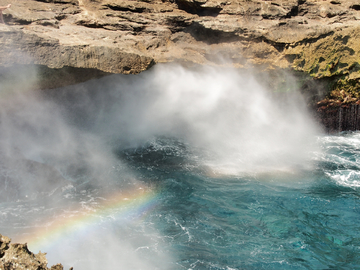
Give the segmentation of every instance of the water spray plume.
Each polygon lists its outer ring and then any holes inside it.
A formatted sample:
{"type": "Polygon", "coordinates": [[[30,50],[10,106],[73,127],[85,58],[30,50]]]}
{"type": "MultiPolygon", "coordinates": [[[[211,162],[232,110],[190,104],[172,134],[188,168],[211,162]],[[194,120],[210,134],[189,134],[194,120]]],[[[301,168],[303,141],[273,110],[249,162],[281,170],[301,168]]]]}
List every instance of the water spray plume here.
{"type": "Polygon", "coordinates": [[[212,67],[202,67],[192,70],[176,65],[158,65],[139,75],[113,75],[80,84],[42,92],[30,91],[9,91],[2,95],[0,145],[2,152],[18,152],[19,156],[10,155],[12,160],[3,171],[7,173],[22,169],[15,160],[26,160],[35,166],[46,165],[58,173],[67,184],[56,187],[51,186],[45,179],[41,185],[52,190],[45,194],[46,200],[35,190],[21,188],[31,173],[25,165],[26,174],[9,174],[19,183],[17,198],[21,201],[30,200],[27,194],[32,193],[33,210],[27,213],[37,225],[24,224],[20,234],[25,238],[30,236],[29,245],[47,252],[51,263],[63,262],[78,269],[171,269],[169,262],[173,260],[171,252],[160,246],[166,241],[152,222],[145,219],[135,225],[125,219],[136,220],[135,216],[140,212],[144,215],[155,210],[159,194],[151,188],[145,189],[134,188],[149,180],[137,178],[138,173],[116,153],[145,145],[156,138],[174,138],[182,142],[189,150],[186,162],[193,162],[216,175],[239,175],[251,172],[267,172],[273,170],[290,170],[306,165],[310,155],[316,148],[313,143],[318,130],[306,111],[301,97],[294,92],[284,94],[282,102],[252,76],[233,69],[223,69],[212,67]],[[119,192],[115,200],[109,197],[110,191],[119,192]],[[57,197],[50,195],[55,187],[59,191],[57,197]],[[66,204],[80,206],[70,211],[66,204]],[[81,205],[94,205],[91,211],[81,205]],[[132,193],[123,197],[126,190],[132,193]]]}

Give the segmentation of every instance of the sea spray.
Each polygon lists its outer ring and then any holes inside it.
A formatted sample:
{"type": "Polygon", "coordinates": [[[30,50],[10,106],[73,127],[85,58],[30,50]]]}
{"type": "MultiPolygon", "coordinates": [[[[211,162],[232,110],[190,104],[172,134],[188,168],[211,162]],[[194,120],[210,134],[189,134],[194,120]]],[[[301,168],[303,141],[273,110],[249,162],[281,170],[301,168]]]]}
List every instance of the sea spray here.
{"type": "Polygon", "coordinates": [[[190,70],[177,65],[159,65],[148,71],[136,76],[113,75],[90,83],[63,89],[55,94],[55,100],[67,100],[70,104],[64,105],[67,116],[78,127],[88,123],[85,128],[102,137],[117,148],[125,148],[139,145],[157,136],[163,136],[179,138],[190,144],[195,148],[202,148],[208,151],[210,159],[202,161],[217,170],[230,173],[237,173],[243,171],[266,170],[274,166],[286,167],[296,163],[306,162],[315,148],[315,135],[320,131],[307,112],[301,95],[293,88],[285,93],[273,93],[259,84],[251,74],[244,74],[238,70],[209,67],[200,67],[194,70],[190,70]]]}
{"type": "MultiPolygon", "coordinates": [[[[140,219],[139,223],[123,223],[116,218],[111,222],[85,222],[83,227],[69,226],[69,235],[78,235],[74,238],[58,234],[58,238],[52,242],[50,236],[41,249],[49,247],[48,253],[51,263],[62,262],[77,269],[115,269],[121,267],[128,269],[175,269],[184,265],[190,269],[182,252],[188,253],[189,246],[195,245],[196,250],[189,258],[189,264],[196,263],[196,255],[200,258],[204,247],[202,240],[196,240],[200,246],[196,246],[193,230],[197,225],[205,230],[204,234],[209,235],[206,228],[215,233],[217,212],[225,225],[232,211],[215,210],[212,195],[205,193],[196,194],[196,189],[205,190],[220,183],[235,183],[236,193],[242,185],[241,177],[253,173],[266,173],[270,171],[289,171],[297,176],[297,170],[307,169],[312,152],[317,150],[315,136],[318,131],[305,109],[301,98],[295,91],[287,92],[281,102],[250,75],[242,73],[238,70],[203,67],[193,70],[175,65],[159,65],[139,75],[114,75],[72,86],[42,92],[24,91],[15,96],[7,96],[2,108],[1,139],[9,149],[17,149],[26,159],[48,164],[74,185],[57,193],[42,194],[32,191],[35,195],[31,200],[20,194],[19,201],[9,208],[3,205],[4,221],[13,214],[17,225],[10,230],[22,236],[36,227],[41,227],[43,220],[50,220],[48,232],[54,226],[64,224],[60,220],[67,217],[67,210],[76,221],[85,216],[94,217],[96,213],[85,214],[104,199],[103,193],[130,190],[137,191],[131,187],[141,184],[152,186],[166,196],[159,203],[161,207],[155,207],[147,219],[140,219]],[[166,141],[161,150],[150,143],[158,139],[166,141]],[[20,218],[24,212],[35,224],[20,218]],[[178,159],[171,159],[175,148],[178,159]],[[204,209],[204,219],[198,219],[204,209]],[[200,187],[206,183],[211,187],[200,187]],[[82,229],[88,225],[91,230],[82,229]]],[[[250,178],[250,188],[255,188],[258,178],[250,178]]],[[[262,224],[257,217],[249,226],[262,224]]],[[[97,216],[101,219],[112,221],[105,214],[97,216]]],[[[137,213],[136,207],[131,209],[130,216],[137,213]]],[[[220,203],[227,205],[225,196],[220,203]]],[[[3,226],[4,234],[10,228],[3,226]]],[[[33,237],[42,238],[41,232],[33,237]]],[[[12,169],[18,168],[14,162],[12,169]]],[[[236,203],[229,208],[238,207],[236,203]]],[[[238,222],[236,217],[232,226],[238,222]]]]}
{"type": "Polygon", "coordinates": [[[160,201],[159,192],[144,186],[137,186],[127,190],[123,189],[107,194],[101,194],[105,197],[92,197],[92,202],[83,202],[75,209],[75,204],[69,209],[64,209],[61,214],[54,216],[43,216],[41,222],[29,223],[28,227],[16,241],[21,242],[27,242],[30,249],[34,251],[47,251],[49,262],[63,260],[65,265],[89,269],[96,269],[100,264],[109,269],[119,268],[144,269],[168,269],[169,260],[166,256],[166,252],[159,247],[155,250],[151,247],[153,244],[151,238],[156,237],[160,238],[151,226],[143,227],[146,223],[146,216],[152,213],[160,201]]]}

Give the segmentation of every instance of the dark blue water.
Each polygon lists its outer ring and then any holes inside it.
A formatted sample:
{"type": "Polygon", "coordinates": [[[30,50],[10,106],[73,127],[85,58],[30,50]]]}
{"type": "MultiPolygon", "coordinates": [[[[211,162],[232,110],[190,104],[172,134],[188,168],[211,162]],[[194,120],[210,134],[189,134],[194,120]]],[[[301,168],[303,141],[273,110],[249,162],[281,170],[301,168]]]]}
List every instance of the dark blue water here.
{"type": "Polygon", "coordinates": [[[161,206],[151,218],[162,234],[166,236],[168,248],[176,255],[177,259],[172,265],[174,269],[360,269],[360,260],[358,255],[360,250],[360,188],[359,169],[360,147],[360,133],[350,133],[337,136],[323,136],[318,138],[322,152],[314,155],[311,169],[296,171],[278,171],[238,176],[207,176],[206,171],[187,160],[186,146],[170,140],[161,139],[156,142],[143,147],[122,152],[129,164],[140,173],[144,179],[150,179],[161,191],[161,206]]]}

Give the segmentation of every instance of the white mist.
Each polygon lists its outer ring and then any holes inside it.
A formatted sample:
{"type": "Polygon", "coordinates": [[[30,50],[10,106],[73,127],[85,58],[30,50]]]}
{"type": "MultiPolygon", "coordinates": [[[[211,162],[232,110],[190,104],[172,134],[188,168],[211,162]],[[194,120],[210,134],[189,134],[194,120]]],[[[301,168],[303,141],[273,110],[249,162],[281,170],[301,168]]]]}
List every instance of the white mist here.
{"type": "MultiPolygon", "coordinates": [[[[131,171],[113,155],[113,148],[135,147],[157,136],[175,137],[184,141],[197,152],[207,152],[196,161],[208,167],[211,172],[232,175],[261,171],[288,170],[306,165],[316,147],[315,139],[318,129],[306,111],[301,96],[293,92],[285,97],[281,102],[249,74],[242,74],[239,70],[205,67],[192,70],[176,65],[158,65],[150,70],[139,75],[114,75],[73,86],[47,91],[45,96],[29,91],[6,96],[1,111],[1,139],[3,149],[18,149],[25,158],[47,164],[59,171],[63,177],[75,185],[90,182],[99,186],[109,185],[109,189],[115,188],[126,188],[137,182],[136,173],[131,171]]],[[[76,241],[64,238],[49,250],[42,250],[47,252],[50,264],[61,262],[78,270],[85,269],[169,269],[169,262],[173,261],[172,253],[160,246],[166,240],[154,227],[141,225],[137,227],[119,227],[115,234],[111,229],[93,233],[87,238],[83,237],[76,241]]],[[[54,216],[52,209],[60,210],[59,202],[50,198],[47,202],[39,220],[54,216]]],[[[13,164],[12,169],[17,170],[17,165],[13,164]]]]}

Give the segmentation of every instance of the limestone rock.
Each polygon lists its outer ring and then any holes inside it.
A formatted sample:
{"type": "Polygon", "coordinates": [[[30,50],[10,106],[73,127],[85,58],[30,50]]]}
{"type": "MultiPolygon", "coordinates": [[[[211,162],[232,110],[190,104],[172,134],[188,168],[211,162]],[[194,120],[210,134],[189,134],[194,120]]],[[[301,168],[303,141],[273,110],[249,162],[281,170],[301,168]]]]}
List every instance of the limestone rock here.
{"type": "Polygon", "coordinates": [[[30,270],[62,270],[63,266],[60,264],[55,265],[50,268],[47,267],[47,260],[45,256],[47,254],[39,252],[38,254],[31,253],[28,248],[26,243],[22,244],[17,243],[11,244],[11,240],[7,237],[0,234],[0,269],[5,270],[19,270],[23,269],[30,270]]]}
{"type": "MultiPolygon", "coordinates": [[[[135,74],[147,69],[156,63],[177,61],[185,64],[232,65],[239,68],[255,67],[268,70],[279,69],[292,69],[307,73],[315,78],[335,78],[334,76],[344,76],[342,80],[358,80],[359,74],[357,66],[360,40],[358,33],[360,18],[360,6],[357,0],[275,0],[269,1],[259,0],[112,0],[16,0],[10,8],[4,11],[5,25],[0,25],[0,66],[26,65],[35,64],[48,74],[77,75],[62,82],[59,78],[40,84],[41,88],[50,88],[57,85],[87,80],[92,76],[102,76],[109,73],[135,74]],[[340,54],[344,51],[346,57],[340,54]],[[88,70],[92,75],[86,75],[88,70]]],[[[11,0],[0,0],[0,5],[6,5],[11,0]]]]}

